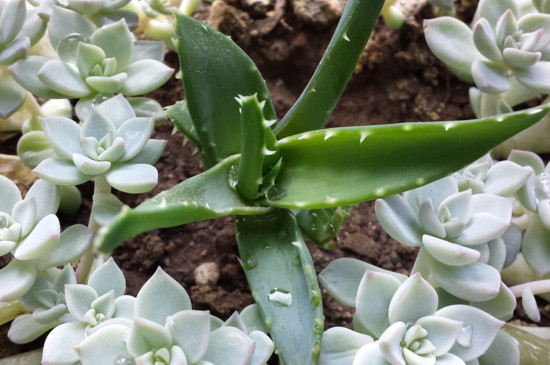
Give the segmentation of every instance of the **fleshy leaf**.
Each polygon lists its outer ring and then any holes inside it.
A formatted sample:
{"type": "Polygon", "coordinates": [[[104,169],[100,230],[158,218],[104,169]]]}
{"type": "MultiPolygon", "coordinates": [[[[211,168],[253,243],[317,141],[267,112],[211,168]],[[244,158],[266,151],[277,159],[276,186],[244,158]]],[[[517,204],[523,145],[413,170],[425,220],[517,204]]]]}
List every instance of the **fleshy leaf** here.
{"type": "Polygon", "coordinates": [[[502,235],[508,228],[510,226],[510,222],[488,213],[478,213],[473,215],[468,224],[465,228],[455,240],[460,244],[469,245],[476,245],[485,243],[502,235]]]}
{"type": "Polygon", "coordinates": [[[247,365],[252,356],[254,349],[254,343],[244,332],[232,327],[221,327],[210,334],[209,342],[207,350],[202,360],[217,364],[226,362],[230,364],[239,365],[247,365]]]}
{"type": "Polygon", "coordinates": [[[519,82],[528,87],[542,93],[546,93],[550,92],[550,76],[548,76],[550,71],[550,62],[546,61],[540,61],[529,67],[519,68],[513,73],[519,82]]]}
{"type": "Polygon", "coordinates": [[[81,129],[79,125],[69,118],[61,117],[50,117],[41,119],[41,126],[53,149],[60,158],[71,159],[74,153],[83,154],[82,148],[80,142],[80,137],[81,129]]]}
{"type": "Polygon", "coordinates": [[[392,298],[389,304],[388,311],[388,318],[391,324],[399,321],[407,323],[412,322],[416,322],[419,318],[431,315],[436,311],[438,302],[437,294],[431,285],[423,279],[421,275],[418,273],[412,276],[399,286],[392,298]]]}
{"type": "Polygon", "coordinates": [[[334,260],[329,263],[318,276],[319,282],[330,295],[338,301],[343,304],[351,307],[355,307],[358,290],[361,281],[367,270],[384,273],[393,276],[402,283],[408,278],[405,275],[380,268],[357,259],[351,258],[343,257],[334,260]]]}
{"type": "Polygon", "coordinates": [[[480,257],[480,252],[476,250],[454,243],[428,235],[424,235],[422,240],[423,246],[430,254],[433,257],[437,260],[445,264],[453,266],[461,266],[475,262],[480,257]]]}
{"type": "Polygon", "coordinates": [[[126,163],[131,164],[148,164],[152,165],[158,161],[162,154],[166,146],[167,142],[166,140],[149,139],[146,144],[141,150],[138,154],[131,159],[126,161],[126,163]]]}
{"type": "Polygon", "coordinates": [[[470,361],[484,354],[491,344],[504,322],[498,320],[481,310],[476,308],[464,305],[455,305],[440,309],[434,315],[441,316],[457,321],[461,321],[463,326],[455,344],[449,352],[458,356],[465,361],[470,361]]]}
{"type": "Polygon", "coordinates": [[[448,17],[440,17],[433,19],[424,21],[424,29],[426,40],[431,51],[457,76],[463,80],[469,82],[474,82],[470,71],[473,62],[484,58],[476,48],[473,39],[472,30],[464,23],[456,18],[448,17]]]}
{"type": "Polygon", "coordinates": [[[389,235],[400,243],[410,246],[419,246],[421,241],[421,226],[410,207],[401,195],[397,195],[377,200],[375,206],[376,215],[381,225],[389,235]]]}
{"type": "Polygon", "coordinates": [[[491,94],[499,94],[507,91],[510,87],[510,83],[506,74],[506,69],[500,64],[495,63],[482,60],[477,60],[472,63],[471,72],[477,87],[483,92],[491,94]]]}
{"type": "Polygon", "coordinates": [[[16,300],[25,294],[32,286],[36,277],[36,270],[34,262],[30,261],[24,261],[13,259],[8,264],[0,270],[0,302],[8,302],[16,300]]]}
{"type": "Polygon", "coordinates": [[[94,66],[101,63],[105,57],[105,53],[100,47],[87,43],[79,42],[77,47],[76,60],[76,64],[80,73],[83,77],[87,77],[94,66]]]}
{"type": "Polygon", "coordinates": [[[97,294],[100,296],[107,293],[111,290],[114,290],[115,298],[123,295],[126,290],[126,281],[122,272],[111,257],[105,263],[92,272],[88,280],[88,285],[96,290],[97,294]]]}
{"type": "Polygon", "coordinates": [[[60,200],[60,194],[59,187],[56,185],[43,180],[37,180],[26,194],[25,199],[36,198],[36,219],[37,221],[49,214],[55,214],[59,208],[60,200]]]}
{"type": "Polygon", "coordinates": [[[125,161],[134,157],[138,154],[148,141],[154,126],[154,121],[152,118],[138,117],[137,117],[126,120],[117,130],[117,136],[123,138],[125,148],[121,161],[125,161]]]}
{"type": "Polygon", "coordinates": [[[107,115],[109,119],[114,125],[115,129],[117,129],[126,121],[132,118],[136,117],[135,111],[130,104],[121,93],[117,95],[108,99],[95,107],[96,111],[103,115],[107,115]]]}
{"type": "Polygon", "coordinates": [[[172,344],[172,339],[169,332],[164,327],[164,326],[146,319],[138,317],[134,319],[128,338],[128,350],[130,354],[136,357],[146,354],[148,352],[153,351],[153,352],[162,348],[170,348],[172,344]]]}
{"type": "Polygon", "coordinates": [[[40,220],[29,235],[23,239],[17,247],[14,253],[14,257],[20,260],[30,260],[35,259],[45,254],[56,246],[59,241],[60,233],[60,224],[56,215],[50,214],[40,220]]]}
{"type": "Polygon", "coordinates": [[[462,299],[474,301],[482,301],[491,299],[498,295],[501,281],[499,272],[489,265],[478,263],[477,262],[462,266],[451,266],[440,263],[433,260],[430,264],[432,276],[446,291],[462,299]]]}
{"type": "Polygon", "coordinates": [[[69,311],[74,318],[79,321],[84,321],[84,317],[91,307],[92,302],[97,299],[98,295],[96,291],[91,287],[81,284],[73,284],[65,286],[65,294],[67,307],[69,311]]]}
{"type": "Polygon", "coordinates": [[[11,324],[7,335],[10,340],[11,341],[17,344],[22,344],[30,342],[41,336],[41,335],[58,325],[58,323],[54,322],[43,324],[38,322],[33,318],[32,314],[23,314],[14,319],[11,324]]]}
{"type": "Polygon", "coordinates": [[[324,332],[321,353],[319,360],[319,365],[342,365],[351,364],[358,350],[365,345],[373,342],[372,337],[359,333],[343,327],[332,327],[324,332]]]}
{"type": "MultiPolygon", "coordinates": [[[[16,229],[22,237],[26,237],[30,232],[33,228],[38,219],[36,219],[36,210],[37,210],[35,198],[27,198],[24,200],[19,202],[14,206],[12,216],[13,220],[19,224],[21,229],[16,229]]],[[[7,232],[3,232],[4,239],[19,240],[19,237],[6,237],[7,232]]],[[[11,226],[8,230],[12,228],[11,226]]]]}
{"type": "Polygon", "coordinates": [[[96,26],[85,17],[71,10],[63,8],[55,5],[49,22],[48,31],[48,35],[51,43],[56,50],[60,41],[66,37],[74,33],[79,34],[85,37],[89,37],[93,32],[96,26]]]}
{"type": "Polygon", "coordinates": [[[537,215],[534,215],[530,220],[526,231],[524,234],[521,249],[523,256],[531,268],[537,272],[541,276],[547,275],[550,271],[550,245],[547,243],[550,242],[550,230],[545,228],[537,215]]]}
{"type": "Polygon", "coordinates": [[[94,32],[90,39],[91,43],[103,49],[106,58],[114,57],[117,61],[117,71],[124,71],[132,58],[133,54],[133,41],[132,36],[124,20],[117,21],[118,22],[104,26],[94,32]]]}
{"type": "Polygon", "coordinates": [[[41,178],[48,181],[61,185],[77,185],[89,180],[93,177],[80,172],[74,165],[71,160],[54,158],[50,158],[41,162],[33,171],[35,173],[41,178]]]}
{"type": "Polygon", "coordinates": [[[131,96],[144,94],[158,88],[168,80],[172,74],[174,70],[162,63],[154,60],[143,60],[131,63],[125,71],[128,76],[128,78],[121,90],[122,94],[131,96]]]}
{"type": "Polygon", "coordinates": [[[119,92],[128,79],[128,75],[123,72],[110,76],[90,76],[85,78],[85,82],[86,82],[88,86],[100,93],[104,93],[106,94],[119,92]]]}
{"type": "Polygon", "coordinates": [[[46,98],[65,98],[66,95],[53,90],[42,82],[38,77],[38,73],[45,63],[49,62],[51,59],[41,56],[31,56],[20,60],[9,68],[10,73],[15,80],[28,91],[36,95],[46,98]]]}
{"type": "Polygon", "coordinates": [[[22,200],[21,194],[16,184],[6,177],[0,174],[0,211],[11,215],[13,208],[15,204],[22,200]]]}
{"type": "Polygon", "coordinates": [[[407,363],[403,357],[405,356],[404,350],[401,346],[404,337],[407,330],[406,324],[402,322],[396,322],[390,326],[382,333],[378,342],[379,349],[383,355],[390,363],[395,364],[400,364],[407,363]]]}
{"type": "Polygon", "coordinates": [[[91,90],[82,78],[78,71],[68,64],[60,60],[55,60],[55,59],[46,62],[40,69],[38,73],[38,78],[47,86],[53,90],[63,95],[73,98],[80,98],[90,94],[91,90]]]}
{"type": "Polygon", "coordinates": [[[419,319],[416,323],[422,326],[427,332],[426,338],[434,345],[436,349],[433,354],[436,356],[441,356],[448,352],[454,344],[463,326],[461,321],[454,320],[444,317],[431,315],[419,319]]]}
{"type": "Polygon", "coordinates": [[[394,295],[401,283],[393,277],[386,274],[367,271],[361,281],[357,295],[356,304],[356,316],[364,327],[376,337],[380,337],[384,330],[390,326],[390,322],[388,316],[388,309],[394,295]]]}
{"type": "Polygon", "coordinates": [[[78,354],[72,349],[81,343],[85,338],[85,334],[86,324],[81,322],[71,322],[69,323],[65,323],[57,327],[48,335],[44,344],[44,348],[42,358],[43,363],[48,364],[64,364],[68,365],[77,362],[79,358],[78,354]]]}
{"type": "Polygon", "coordinates": [[[179,311],[191,309],[191,302],[189,296],[183,287],[176,281],[168,275],[159,267],[154,275],[143,285],[136,298],[136,303],[135,310],[136,316],[150,320],[164,326],[167,317],[173,315],[179,311]],[[165,298],[160,302],[158,298],[165,298]]]}
{"type": "Polygon", "coordinates": [[[183,349],[189,363],[196,363],[202,358],[206,351],[208,346],[210,330],[210,315],[208,311],[201,311],[185,310],[168,317],[166,323],[166,328],[172,336],[173,343],[183,349]]]}
{"type": "MultiPolygon", "coordinates": [[[[113,364],[121,360],[127,352],[125,339],[126,339],[129,329],[128,327],[122,324],[114,323],[101,328],[77,344],[75,350],[78,354],[83,364],[94,364],[98,363],[105,364],[113,364]]],[[[131,355],[127,355],[127,359],[131,359],[131,355]]]]}
{"type": "Polygon", "coordinates": [[[75,153],[72,157],[73,162],[79,171],[84,174],[91,176],[100,175],[108,171],[112,164],[108,161],[99,161],[93,160],[88,157],[81,154],[75,153]]]}
{"type": "Polygon", "coordinates": [[[107,180],[112,187],[123,192],[135,194],[147,192],[156,186],[158,181],[158,172],[156,168],[150,165],[144,164],[119,164],[113,166],[105,175],[107,180]]]}

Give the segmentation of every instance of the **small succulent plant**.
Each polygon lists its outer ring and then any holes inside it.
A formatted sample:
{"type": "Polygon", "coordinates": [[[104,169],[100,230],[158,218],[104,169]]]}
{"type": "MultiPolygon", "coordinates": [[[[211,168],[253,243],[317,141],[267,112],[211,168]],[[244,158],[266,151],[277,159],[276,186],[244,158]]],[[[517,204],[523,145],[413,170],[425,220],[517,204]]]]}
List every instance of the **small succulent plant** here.
{"type": "Polygon", "coordinates": [[[70,119],[62,117],[43,118],[42,123],[44,131],[58,157],[43,160],[35,169],[35,173],[45,179],[61,185],[77,185],[103,175],[109,184],[116,189],[130,193],[140,193],[150,190],[156,185],[158,173],[152,164],[156,162],[165,147],[165,141],[150,139],[154,124],[153,118],[135,116],[134,110],[122,95],[118,95],[93,108],[81,126],[70,119]]]}
{"type": "Polygon", "coordinates": [[[21,297],[31,289],[38,274],[58,265],[64,265],[79,258],[91,243],[92,235],[88,228],[82,225],[74,225],[61,232],[60,224],[56,214],[60,200],[57,186],[42,180],[37,180],[23,199],[15,183],[0,175],[0,192],[1,196],[0,217],[0,255],[13,254],[13,260],[0,270],[0,301],[12,301],[21,297]]]}
{"type": "Polygon", "coordinates": [[[29,56],[10,67],[11,73],[15,80],[26,89],[37,95],[48,98],[79,98],[76,108],[76,112],[80,119],[84,119],[93,103],[99,103],[117,93],[132,96],[143,94],[153,90],[165,83],[174,71],[161,62],[164,56],[163,43],[150,41],[135,41],[124,19],[102,27],[96,30],[94,24],[82,16],[64,8],[54,7],[49,26],[48,35],[53,46],[57,51],[60,59],[52,59],[41,56],[29,56]]]}
{"type": "Polygon", "coordinates": [[[46,339],[42,359],[43,363],[70,364],[111,364],[134,361],[140,364],[217,364],[221,363],[258,365],[265,364],[274,350],[273,342],[262,331],[265,327],[254,307],[244,310],[242,316],[236,313],[224,323],[206,311],[192,310],[189,296],[182,286],[160,269],[147,281],[135,298],[124,294],[126,286],[123,274],[113,260],[109,259],[92,273],[87,284],[70,284],[65,287],[66,304],[70,318],[53,330],[46,339]]]}
{"type": "MultiPolygon", "coordinates": [[[[337,327],[325,332],[323,339],[323,345],[319,363],[324,365],[337,364],[370,365],[403,364],[407,365],[440,363],[461,364],[472,361],[506,364],[517,364],[519,360],[519,349],[512,337],[499,330],[504,323],[477,308],[464,305],[439,306],[437,291],[418,273],[403,281],[393,275],[380,271],[367,270],[361,280],[355,291],[350,291],[349,297],[355,292],[355,302],[354,331],[338,328],[338,335],[334,335],[337,327]],[[492,351],[508,347],[505,352],[492,351]]],[[[330,293],[339,285],[338,272],[322,273],[330,293]]],[[[337,270],[330,265],[345,268],[336,260],[327,267],[326,271],[337,270]]]]}

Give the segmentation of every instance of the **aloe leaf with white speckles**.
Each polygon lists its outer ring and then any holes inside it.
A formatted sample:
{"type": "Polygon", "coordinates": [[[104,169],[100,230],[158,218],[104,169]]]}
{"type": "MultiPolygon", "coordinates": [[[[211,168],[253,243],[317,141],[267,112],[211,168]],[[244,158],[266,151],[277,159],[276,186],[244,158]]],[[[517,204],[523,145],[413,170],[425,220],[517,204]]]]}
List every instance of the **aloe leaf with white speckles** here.
{"type": "Polygon", "coordinates": [[[258,100],[266,102],[263,110],[265,118],[269,120],[275,119],[275,113],[265,83],[253,62],[236,44],[223,34],[194,19],[180,14],[176,14],[177,49],[180,56],[180,64],[183,75],[182,79],[185,91],[186,102],[200,142],[204,166],[209,168],[229,156],[241,152],[241,117],[238,103],[234,98],[239,95],[252,95],[256,93],[258,100]]]}
{"type": "Polygon", "coordinates": [[[496,117],[466,121],[419,123],[410,123],[387,125],[338,128],[307,132],[280,140],[277,144],[284,162],[275,182],[284,189],[285,195],[276,200],[268,200],[269,204],[276,207],[295,209],[327,208],[353,204],[406,191],[440,178],[462,168],[485,154],[498,144],[541,119],[550,107],[543,106],[496,117]]]}
{"type": "Polygon", "coordinates": [[[133,209],[123,209],[110,225],[99,232],[99,236],[96,241],[102,251],[111,251],[128,238],[151,229],[176,226],[196,221],[217,218],[230,215],[246,215],[267,213],[271,208],[251,203],[246,203],[230,185],[230,172],[238,160],[238,156],[231,156],[213,168],[181,183],[172,188],[161,193],[133,209]]]}
{"type": "Polygon", "coordinates": [[[295,219],[288,211],[278,210],[266,215],[237,218],[236,225],[238,246],[242,264],[254,297],[282,359],[286,364],[315,364],[319,355],[321,338],[324,328],[321,295],[311,257],[301,236],[295,219]]]}

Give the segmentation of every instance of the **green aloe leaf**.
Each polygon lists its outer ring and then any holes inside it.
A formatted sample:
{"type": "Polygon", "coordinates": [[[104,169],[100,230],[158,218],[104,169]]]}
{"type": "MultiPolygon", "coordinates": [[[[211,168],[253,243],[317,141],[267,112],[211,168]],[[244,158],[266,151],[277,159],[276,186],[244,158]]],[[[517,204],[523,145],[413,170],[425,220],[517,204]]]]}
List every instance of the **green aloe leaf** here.
{"type": "Polygon", "coordinates": [[[123,209],[109,226],[101,230],[96,241],[102,251],[112,251],[126,239],[151,229],[176,226],[201,220],[212,219],[230,215],[262,214],[268,212],[271,208],[246,203],[231,186],[230,177],[230,171],[235,169],[239,156],[231,156],[213,168],[201,174],[187,180],[143,203],[134,209],[123,209]]]}
{"type": "Polygon", "coordinates": [[[281,358],[288,364],[315,364],[319,355],[321,338],[324,329],[321,296],[310,254],[301,236],[295,219],[289,211],[277,210],[268,214],[236,218],[237,239],[242,262],[254,299],[258,305],[281,358]]]}
{"type": "Polygon", "coordinates": [[[277,137],[284,137],[303,132],[323,128],[326,123],[350,78],[363,51],[382,8],[384,0],[349,0],[332,38],[313,76],[298,100],[275,129],[277,137]]]}
{"type": "Polygon", "coordinates": [[[540,120],[550,109],[549,104],[519,112],[469,121],[426,122],[340,128],[312,131],[282,139],[277,144],[283,160],[283,164],[275,182],[285,193],[278,195],[276,200],[267,200],[270,205],[283,208],[316,209],[350,205],[360,202],[388,196],[426,184],[460,169],[482,156],[503,141],[540,120]]]}
{"type": "Polygon", "coordinates": [[[238,103],[234,98],[239,95],[250,95],[257,94],[258,101],[265,101],[263,112],[266,119],[270,120],[275,119],[275,112],[264,81],[251,59],[233,42],[229,38],[198,21],[186,16],[176,14],[177,49],[179,56],[187,105],[202,147],[201,151],[204,165],[209,168],[228,156],[241,152],[241,117],[238,103]]]}

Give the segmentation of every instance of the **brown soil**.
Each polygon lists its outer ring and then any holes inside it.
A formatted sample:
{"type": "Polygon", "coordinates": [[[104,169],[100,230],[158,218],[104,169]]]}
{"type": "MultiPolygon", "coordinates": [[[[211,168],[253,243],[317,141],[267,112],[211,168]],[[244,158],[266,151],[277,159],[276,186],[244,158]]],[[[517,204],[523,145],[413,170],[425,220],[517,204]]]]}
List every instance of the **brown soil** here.
{"type": "MultiPolygon", "coordinates": [[[[329,127],[416,121],[456,120],[473,118],[468,99],[468,86],[452,76],[427,48],[422,33],[422,19],[434,17],[430,6],[412,8],[403,29],[396,31],[390,30],[381,22],[377,25],[354,75],[329,122],[329,127]]],[[[330,0],[316,1],[316,10],[290,9],[290,2],[278,0],[265,7],[260,2],[229,0],[201,8],[196,17],[207,20],[240,44],[256,63],[267,83],[279,118],[283,116],[300,94],[321,57],[337,22],[334,16],[344,5],[330,0]]],[[[231,218],[189,224],[180,227],[150,231],[128,241],[114,253],[114,258],[125,272],[129,294],[134,295],[159,265],[189,291],[195,309],[207,309],[223,319],[252,302],[244,274],[239,264],[235,233],[231,218]],[[220,279],[205,285],[196,285],[194,270],[203,263],[214,263],[220,279]]],[[[411,269],[416,253],[415,249],[399,245],[381,229],[374,214],[372,202],[353,206],[351,216],[339,234],[337,248],[327,252],[312,244],[308,244],[318,273],[333,259],[340,257],[355,257],[386,269],[406,273],[411,269]]],[[[191,142],[182,147],[183,138],[180,133],[172,134],[172,124],[165,122],[157,126],[155,138],[168,139],[168,145],[157,165],[159,172],[159,185],[150,193],[138,196],[122,195],[123,200],[132,206],[202,171],[199,154],[193,154],[194,147],[191,142]]],[[[353,311],[324,295],[326,327],[338,325],[350,326],[353,311]]],[[[152,96],[167,106],[183,98],[181,82],[174,79],[152,96]]],[[[40,342],[23,346],[17,346],[5,341],[8,325],[0,326],[0,358],[39,346],[40,342]]],[[[166,60],[173,67],[178,68],[177,54],[169,53],[166,60]]],[[[471,17],[472,6],[466,6],[460,16],[471,17]]],[[[83,186],[83,196],[91,196],[90,186],[83,186]]],[[[82,208],[85,212],[91,203],[86,199],[82,208]]],[[[549,320],[547,311],[542,314],[549,320]]]]}

